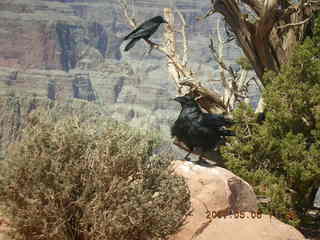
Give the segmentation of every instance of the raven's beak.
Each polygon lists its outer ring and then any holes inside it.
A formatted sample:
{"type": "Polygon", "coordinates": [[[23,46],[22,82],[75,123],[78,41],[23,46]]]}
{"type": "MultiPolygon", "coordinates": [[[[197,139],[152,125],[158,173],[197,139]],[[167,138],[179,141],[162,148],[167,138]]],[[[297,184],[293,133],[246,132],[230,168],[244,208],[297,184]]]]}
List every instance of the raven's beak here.
{"type": "Polygon", "coordinates": [[[182,97],[174,97],[176,98],[171,99],[180,103],[182,102],[182,97]]]}
{"type": "Polygon", "coordinates": [[[163,23],[169,24],[169,22],[165,20],[163,20],[163,23]]]}

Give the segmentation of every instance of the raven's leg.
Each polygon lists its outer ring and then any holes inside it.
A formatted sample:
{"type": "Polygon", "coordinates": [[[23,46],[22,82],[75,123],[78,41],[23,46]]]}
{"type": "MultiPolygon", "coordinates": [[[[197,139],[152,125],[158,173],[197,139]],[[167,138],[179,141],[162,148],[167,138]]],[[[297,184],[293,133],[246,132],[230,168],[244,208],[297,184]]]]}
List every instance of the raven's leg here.
{"type": "Polygon", "coordinates": [[[190,161],[189,155],[193,152],[194,148],[191,146],[192,147],[188,146],[187,146],[189,150],[185,157],[183,158],[187,161],[190,161]]]}
{"type": "Polygon", "coordinates": [[[186,161],[190,161],[189,154],[190,156],[191,152],[192,151],[188,152],[184,158],[186,161]]]}
{"type": "Polygon", "coordinates": [[[149,48],[148,54],[150,55],[152,51],[154,48],[159,46],[160,45],[153,42],[147,38],[144,38],[144,39],[150,46],[150,50],[149,48]]]}
{"type": "Polygon", "coordinates": [[[207,164],[207,163],[202,157],[204,153],[204,151],[201,151],[201,154],[200,154],[198,159],[197,164],[201,164],[199,165],[203,164],[207,164]]]}

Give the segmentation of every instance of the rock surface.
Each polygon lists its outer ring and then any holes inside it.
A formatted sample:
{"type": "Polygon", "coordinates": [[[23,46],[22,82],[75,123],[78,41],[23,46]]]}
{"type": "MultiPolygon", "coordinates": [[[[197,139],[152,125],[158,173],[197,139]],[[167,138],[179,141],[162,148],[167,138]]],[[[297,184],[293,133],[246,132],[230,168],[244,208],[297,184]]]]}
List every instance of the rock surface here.
{"type": "Polygon", "coordinates": [[[189,239],[202,240],[239,240],[243,239],[276,240],[302,240],[306,238],[296,229],[288,225],[281,222],[273,217],[267,215],[263,215],[257,211],[257,200],[255,195],[251,186],[243,180],[224,168],[216,167],[208,168],[184,161],[174,161],[173,166],[176,173],[185,177],[190,190],[192,211],[186,219],[186,223],[177,234],[171,236],[170,240],[185,240],[189,239]]]}
{"type": "MultiPolygon", "coordinates": [[[[250,239],[269,240],[301,240],[305,239],[303,235],[297,230],[293,227],[283,223],[273,217],[271,217],[268,215],[262,215],[261,218],[253,218],[251,213],[245,213],[244,218],[236,218],[232,215],[225,218],[215,219],[196,237],[194,237],[194,240],[208,240],[212,239],[219,240],[246,240],[250,239]]],[[[187,237],[180,239],[188,239],[187,237]]]]}
{"type": "Polygon", "coordinates": [[[192,207],[191,215],[187,217],[185,226],[171,239],[174,240],[187,239],[186,236],[192,236],[204,226],[212,217],[219,216],[226,216],[233,212],[246,211],[252,211],[257,212],[257,200],[252,188],[249,184],[226,169],[218,167],[203,167],[190,162],[182,161],[177,161],[173,163],[173,167],[176,173],[182,176],[186,179],[190,191],[192,207]]]}

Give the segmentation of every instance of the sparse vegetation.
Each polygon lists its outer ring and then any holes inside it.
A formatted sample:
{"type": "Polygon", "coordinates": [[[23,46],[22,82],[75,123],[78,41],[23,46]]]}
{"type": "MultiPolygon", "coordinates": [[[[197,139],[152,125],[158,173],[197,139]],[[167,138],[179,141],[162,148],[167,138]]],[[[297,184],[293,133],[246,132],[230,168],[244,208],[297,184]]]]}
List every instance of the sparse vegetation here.
{"type": "Polygon", "coordinates": [[[11,234],[17,239],[138,239],[155,239],[164,238],[178,230],[182,224],[185,216],[190,207],[189,192],[183,178],[175,175],[169,166],[172,159],[169,154],[163,153],[159,155],[152,154],[162,141],[154,134],[131,129],[127,126],[112,120],[108,120],[97,117],[84,120],[72,114],[66,114],[62,117],[57,117],[56,112],[43,108],[30,113],[26,118],[25,127],[21,130],[19,139],[10,145],[5,160],[0,161],[0,202],[6,206],[6,213],[10,218],[14,230],[11,234]]]}
{"type": "Polygon", "coordinates": [[[28,114],[38,107],[42,107],[43,109],[50,110],[51,115],[55,120],[60,119],[68,115],[77,115],[82,122],[95,116],[101,115],[104,111],[95,104],[90,104],[86,101],[80,100],[66,100],[63,102],[52,101],[46,98],[38,97],[35,93],[33,96],[17,94],[13,91],[6,96],[0,96],[0,149],[2,149],[4,154],[8,145],[19,139],[21,130],[25,127],[28,114]]]}

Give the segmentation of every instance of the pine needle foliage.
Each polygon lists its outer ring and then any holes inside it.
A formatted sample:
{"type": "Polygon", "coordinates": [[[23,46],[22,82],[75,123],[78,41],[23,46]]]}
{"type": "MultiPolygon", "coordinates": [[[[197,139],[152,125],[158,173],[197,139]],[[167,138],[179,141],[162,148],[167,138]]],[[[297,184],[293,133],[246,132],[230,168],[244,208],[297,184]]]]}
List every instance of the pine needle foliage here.
{"type": "Polygon", "coordinates": [[[289,63],[282,67],[280,74],[270,72],[264,75],[267,85],[264,95],[266,117],[264,123],[257,123],[253,108],[243,105],[235,112],[235,118],[239,123],[235,128],[237,136],[231,140],[231,145],[224,147],[223,154],[227,161],[227,166],[233,171],[254,186],[257,194],[271,199],[270,203],[261,207],[267,212],[295,226],[313,224],[307,213],[312,207],[316,191],[320,184],[320,44],[320,18],[318,17],[315,23],[312,38],[308,38],[296,50],[289,63]]]}

